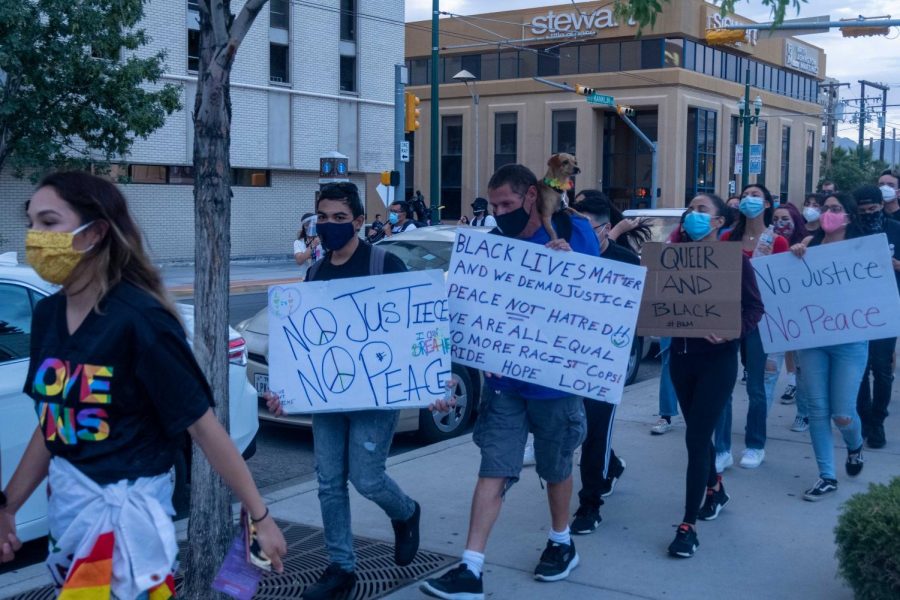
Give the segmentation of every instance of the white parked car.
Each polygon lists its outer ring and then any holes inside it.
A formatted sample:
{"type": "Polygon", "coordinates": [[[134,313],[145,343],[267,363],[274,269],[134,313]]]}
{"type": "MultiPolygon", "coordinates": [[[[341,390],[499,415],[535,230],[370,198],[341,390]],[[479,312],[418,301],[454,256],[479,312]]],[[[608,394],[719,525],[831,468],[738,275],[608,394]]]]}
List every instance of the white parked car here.
{"type": "MultiPolygon", "coordinates": [[[[43,281],[31,268],[17,264],[15,253],[0,254],[0,415],[0,462],[3,489],[15,470],[38,423],[33,400],[22,391],[29,364],[29,349],[32,311],[38,300],[55,292],[58,287],[43,281]]],[[[255,439],[258,427],[255,390],[248,384],[246,372],[246,345],[242,337],[230,328],[229,351],[230,366],[229,373],[230,414],[231,437],[246,458],[255,451],[255,439]]],[[[47,532],[47,504],[46,493],[42,485],[16,515],[17,532],[21,540],[26,541],[44,536],[47,532]]],[[[186,508],[188,467],[190,459],[190,448],[186,437],[184,460],[176,464],[176,480],[175,499],[176,509],[186,508]]],[[[178,308],[190,335],[193,331],[193,306],[178,304],[178,308]]]]}

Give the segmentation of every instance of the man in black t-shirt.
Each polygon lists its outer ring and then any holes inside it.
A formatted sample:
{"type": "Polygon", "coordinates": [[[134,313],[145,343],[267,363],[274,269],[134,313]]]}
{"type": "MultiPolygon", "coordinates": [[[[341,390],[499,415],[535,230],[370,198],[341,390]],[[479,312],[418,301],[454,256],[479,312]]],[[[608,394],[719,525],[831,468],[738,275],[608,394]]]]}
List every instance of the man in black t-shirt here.
{"type": "MultiPolygon", "coordinates": [[[[886,443],[883,423],[888,413],[887,409],[890,401],[893,383],[894,357],[897,337],[870,341],[867,367],[862,380],[857,400],[857,410],[862,423],[863,435],[870,447],[876,449],[884,447],[886,443]]],[[[899,291],[900,289],[900,223],[888,217],[885,213],[884,193],[873,185],[859,187],[853,194],[858,206],[858,220],[863,231],[868,235],[886,234],[892,253],[892,264],[899,291]]],[[[887,178],[883,175],[880,182],[887,178]]]]}
{"type": "MultiPolygon", "coordinates": [[[[587,534],[593,532],[601,521],[599,508],[603,503],[602,497],[611,495],[618,479],[624,473],[625,461],[616,455],[611,446],[611,435],[616,406],[610,403],[584,398],[587,423],[587,435],[583,443],[580,465],[582,488],[579,492],[579,507],[570,527],[573,534],[587,534]]],[[[639,266],[641,260],[634,252],[617,243],[611,243],[608,236],[611,228],[609,202],[605,197],[591,196],[576,204],[574,208],[588,218],[600,245],[600,257],[639,266]]]]}
{"type": "MultiPolygon", "coordinates": [[[[344,412],[314,414],[312,422],[316,463],[325,542],[331,563],[316,583],[305,589],[302,598],[308,600],[324,600],[339,596],[355,587],[356,578],[347,481],[351,482],[360,494],[379,505],[391,519],[395,535],[395,564],[405,566],[412,562],[418,549],[420,508],[418,503],[407,496],[385,472],[385,463],[398,420],[398,412],[393,410],[359,410],[344,412]]],[[[317,202],[317,233],[326,252],[324,257],[312,265],[307,273],[308,282],[405,272],[407,268],[399,258],[360,239],[359,232],[364,222],[363,207],[356,186],[351,183],[337,183],[324,186],[317,202]]],[[[266,394],[269,410],[281,414],[277,396],[266,394]]]]}

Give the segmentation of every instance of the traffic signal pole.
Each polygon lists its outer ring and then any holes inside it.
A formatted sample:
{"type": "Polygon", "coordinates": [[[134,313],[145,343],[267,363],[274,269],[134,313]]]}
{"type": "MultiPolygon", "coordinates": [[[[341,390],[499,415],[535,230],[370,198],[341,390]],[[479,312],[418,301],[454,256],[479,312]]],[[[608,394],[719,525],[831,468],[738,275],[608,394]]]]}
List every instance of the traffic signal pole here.
{"type": "Polygon", "coordinates": [[[405,138],[404,132],[405,128],[405,85],[407,82],[407,68],[403,65],[397,64],[395,67],[395,98],[394,102],[395,106],[394,141],[394,164],[393,169],[399,172],[399,182],[394,193],[394,198],[404,200],[405,196],[405,164],[401,160],[401,152],[400,147],[405,138]]]}
{"type": "Polygon", "coordinates": [[[440,220],[440,174],[439,133],[440,129],[439,114],[439,0],[432,0],[432,41],[431,64],[430,133],[430,206],[432,224],[438,224],[440,220]]]}

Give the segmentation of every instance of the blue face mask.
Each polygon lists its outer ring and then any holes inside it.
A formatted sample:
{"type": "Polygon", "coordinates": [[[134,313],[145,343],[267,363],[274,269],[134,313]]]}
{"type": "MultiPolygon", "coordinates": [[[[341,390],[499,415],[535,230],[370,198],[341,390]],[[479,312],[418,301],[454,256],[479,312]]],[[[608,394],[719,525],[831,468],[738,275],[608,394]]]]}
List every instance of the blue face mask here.
{"type": "Polygon", "coordinates": [[[399,217],[397,213],[392,212],[388,214],[388,220],[391,225],[398,223],[399,217]]]}
{"type": "Polygon", "coordinates": [[[350,242],[356,234],[353,222],[348,222],[344,223],[324,223],[318,224],[317,229],[320,242],[326,251],[340,250],[350,242]]]}
{"type": "Polygon", "coordinates": [[[685,217],[683,225],[684,230],[692,240],[697,241],[702,239],[709,235],[712,231],[711,218],[710,214],[691,211],[685,217]]]}
{"type": "Polygon", "coordinates": [[[760,215],[765,209],[764,199],[762,198],[751,196],[744,196],[740,202],[739,209],[742,214],[751,219],[760,215]]]}

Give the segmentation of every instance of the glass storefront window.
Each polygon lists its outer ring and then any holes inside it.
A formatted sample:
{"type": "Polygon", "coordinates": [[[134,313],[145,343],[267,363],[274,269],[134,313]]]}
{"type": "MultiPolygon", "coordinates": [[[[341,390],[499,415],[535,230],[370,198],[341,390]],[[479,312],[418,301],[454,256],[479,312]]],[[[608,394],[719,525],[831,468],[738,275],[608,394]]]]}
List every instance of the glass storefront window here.
{"type": "Polygon", "coordinates": [[[494,158],[494,171],[505,165],[517,162],[517,113],[513,112],[511,113],[499,113],[495,115],[494,158]]]}
{"type": "Polygon", "coordinates": [[[540,49],[537,58],[537,75],[543,77],[560,75],[560,63],[559,48],[540,49]]]}
{"type": "Polygon", "coordinates": [[[619,71],[620,57],[620,48],[618,42],[599,45],[600,55],[599,68],[598,72],[610,72],[619,71]]]}
{"type": "Polygon", "coordinates": [[[497,52],[491,52],[481,55],[481,62],[482,80],[494,80],[499,79],[499,56],[497,52]]]}
{"type": "Polygon", "coordinates": [[[529,78],[537,75],[538,55],[534,52],[526,50],[521,50],[519,53],[519,78],[529,78]]]}
{"type": "Polygon", "coordinates": [[[458,115],[449,115],[442,118],[441,155],[441,203],[444,207],[444,216],[449,219],[458,219],[461,212],[462,153],[463,145],[463,130],[462,117],[458,115]]]}
{"type": "Polygon", "coordinates": [[[661,68],[663,65],[663,51],[664,39],[655,39],[653,40],[645,40],[641,41],[641,63],[640,68],[645,69],[650,69],[661,68]]]}
{"type": "Polygon", "coordinates": [[[515,50],[499,51],[499,79],[509,79],[518,77],[518,52],[515,50]]]}
{"type": "Polygon", "coordinates": [[[629,70],[637,70],[641,68],[641,41],[628,41],[621,43],[620,48],[621,55],[620,60],[620,69],[624,71],[629,70]]]}
{"type": "MultiPolygon", "coordinates": [[[[484,79],[482,72],[482,54],[476,54],[472,55],[461,56],[461,69],[467,70],[479,79],[484,79]]],[[[456,72],[450,74],[451,79],[456,72]]]]}
{"type": "Polygon", "coordinates": [[[579,57],[578,72],[583,74],[586,73],[595,73],[600,72],[599,64],[600,48],[600,44],[586,44],[579,47],[579,57]]]}
{"type": "Polygon", "coordinates": [[[577,124],[576,110],[563,110],[553,111],[552,116],[552,141],[551,152],[555,153],[566,152],[564,153],[576,154],[576,122],[577,124]]]}
{"type": "Polygon", "coordinates": [[[697,46],[695,42],[688,40],[684,40],[684,68],[691,70],[696,70],[695,52],[697,46]]]}
{"type": "Polygon", "coordinates": [[[665,50],[664,67],[683,67],[684,65],[683,57],[684,51],[684,40],[680,39],[665,39],[665,50]]]}
{"type": "Polygon", "coordinates": [[[813,192],[813,174],[815,158],[815,132],[812,130],[807,130],[806,135],[806,166],[805,189],[805,193],[809,194],[813,192]]]}
{"type": "Polygon", "coordinates": [[[791,130],[790,126],[784,125],[782,128],[782,151],[781,170],[780,201],[787,202],[788,198],[790,167],[790,156],[791,130]]]}
{"type": "Polygon", "coordinates": [[[760,173],[757,176],[757,182],[765,186],[766,177],[767,155],[767,121],[760,119],[757,125],[757,142],[761,147],[761,156],[762,156],[760,173]]]}
{"type": "Polygon", "coordinates": [[[579,46],[564,46],[558,49],[558,73],[561,75],[573,74],[578,73],[578,68],[579,46]]]}
{"type": "Polygon", "coordinates": [[[716,124],[717,112],[710,110],[692,107],[688,111],[688,122],[686,155],[687,159],[685,197],[685,205],[700,192],[715,193],[716,155],[715,151],[717,131],[716,124]]]}

